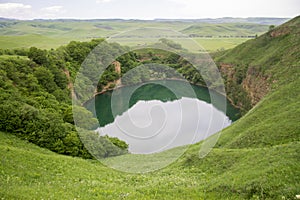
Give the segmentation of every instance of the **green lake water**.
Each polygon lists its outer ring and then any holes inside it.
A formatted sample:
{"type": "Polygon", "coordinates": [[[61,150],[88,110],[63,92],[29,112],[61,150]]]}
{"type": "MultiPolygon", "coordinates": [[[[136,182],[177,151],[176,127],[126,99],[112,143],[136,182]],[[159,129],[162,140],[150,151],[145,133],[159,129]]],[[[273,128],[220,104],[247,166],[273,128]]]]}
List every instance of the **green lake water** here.
{"type": "Polygon", "coordinates": [[[93,99],[86,103],[85,107],[92,111],[98,119],[100,127],[97,130],[100,135],[107,135],[120,138],[129,144],[129,150],[133,153],[154,153],[178,146],[194,143],[202,140],[229,125],[240,117],[240,113],[238,109],[231,105],[229,101],[224,96],[213,91],[209,92],[207,88],[189,84],[183,81],[169,80],[164,80],[145,83],[139,85],[127,86],[100,94],[93,99]],[[211,102],[215,103],[212,106],[211,102]]]}

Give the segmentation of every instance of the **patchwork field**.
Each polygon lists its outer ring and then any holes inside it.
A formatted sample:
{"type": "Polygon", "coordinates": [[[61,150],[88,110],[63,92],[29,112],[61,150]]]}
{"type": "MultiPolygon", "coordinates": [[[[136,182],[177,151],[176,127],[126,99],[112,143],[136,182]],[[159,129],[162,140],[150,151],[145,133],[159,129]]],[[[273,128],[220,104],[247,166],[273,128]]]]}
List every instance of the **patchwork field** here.
{"type": "MultiPolygon", "coordinates": [[[[223,23],[219,21],[209,23],[200,21],[187,21],[181,20],[169,22],[170,21],[160,21],[156,20],[152,21],[130,20],[87,20],[83,21],[77,20],[39,20],[27,21],[3,20],[0,20],[0,40],[1,48],[26,48],[31,46],[35,46],[39,48],[48,49],[55,48],[68,43],[73,40],[80,41],[87,41],[93,38],[105,38],[117,35],[126,32],[138,29],[142,30],[146,27],[158,30],[170,30],[169,34],[163,35],[167,38],[170,37],[175,33],[182,34],[189,39],[193,39],[208,51],[222,50],[231,48],[249,39],[248,37],[254,37],[267,31],[269,27],[268,23],[279,23],[279,19],[271,21],[266,23],[250,22],[243,23],[239,22],[223,23]],[[189,38],[191,36],[194,38],[189,38]]],[[[147,37],[142,39],[129,34],[124,38],[117,39],[123,44],[130,46],[147,44],[155,42],[156,38],[147,37]]],[[[187,42],[179,38],[178,40],[184,47],[187,42]]],[[[191,51],[197,51],[200,49],[191,48],[191,51]]],[[[144,35],[150,35],[147,29],[144,35]]],[[[139,31],[139,34],[143,35],[143,32],[139,31]]]]}

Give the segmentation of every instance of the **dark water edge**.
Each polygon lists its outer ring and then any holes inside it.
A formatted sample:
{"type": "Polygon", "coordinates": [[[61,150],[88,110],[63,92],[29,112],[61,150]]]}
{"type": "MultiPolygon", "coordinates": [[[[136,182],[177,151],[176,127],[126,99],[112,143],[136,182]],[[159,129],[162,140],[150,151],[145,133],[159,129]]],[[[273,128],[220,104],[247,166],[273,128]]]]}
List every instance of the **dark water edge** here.
{"type": "Polygon", "coordinates": [[[210,103],[212,102],[211,97],[212,96],[214,100],[214,107],[226,114],[229,118],[233,122],[239,119],[241,116],[240,110],[231,104],[231,103],[224,95],[220,94],[215,91],[209,91],[207,87],[204,87],[187,83],[187,82],[176,80],[160,80],[147,83],[147,82],[142,85],[125,86],[114,90],[105,92],[97,95],[92,99],[86,102],[84,105],[88,110],[92,111],[95,109],[94,115],[98,120],[101,127],[114,122],[113,112],[111,107],[114,106],[114,115],[120,115],[137,103],[140,100],[148,101],[153,100],[158,100],[163,102],[167,102],[177,100],[183,97],[196,98],[205,102],[210,103]],[[122,99],[127,99],[129,102],[122,102],[122,99]],[[134,90],[135,91],[129,97],[128,94],[134,90]],[[226,101],[226,105],[222,105],[224,101],[226,101]],[[188,89],[192,87],[192,91],[188,89]],[[226,113],[224,111],[226,108],[226,113]]]}

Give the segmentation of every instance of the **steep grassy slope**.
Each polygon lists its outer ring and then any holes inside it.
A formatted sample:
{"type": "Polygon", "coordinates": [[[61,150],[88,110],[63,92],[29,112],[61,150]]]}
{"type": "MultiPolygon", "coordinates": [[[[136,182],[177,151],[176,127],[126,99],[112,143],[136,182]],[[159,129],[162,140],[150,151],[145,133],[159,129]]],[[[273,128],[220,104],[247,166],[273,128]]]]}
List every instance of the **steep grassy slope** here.
{"type": "Polygon", "coordinates": [[[218,54],[214,56],[217,63],[223,75],[226,82],[227,95],[232,99],[234,103],[247,111],[248,110],[259,102],[270,90],[274,91],[279,87],[290,82],[298,80],[299,73],[300,43],[300,17],[298,17],[264,34],[256,39],[250,40],[235,48],[218,54]]]}
{"type": "Polygon", "coordinates": [[[300,82],[299,78],[290,83],[281,87],[266,97],[244,116],[238,123],[234,123],[231,127],[223,131],[223,135],[219,140],[217,146],[224,148],[248,148],[267,147],[275,145],[283,144],[295,141],[299,141],[300,135],[300,108],[299,104],[300,96],[300,91],[299,86],[300,82]]]}
{"type": "Polygon", "coordinates": [[[0,197],[4,199],[117,199],[221,199],[245,199],[259,197],[269,199],[293,198],[295,194],[299,193],[300,182],[299,177],[299,151],[300,143],[296,142],[267,148],[245,149],[240,150],[215,148],[204,160],[197,157],[197,151],[200,145],[194,145],[187,154],[171,166],[157,172],[146,174],[128,174],[115,171],[105,167],[96,161],[86,160],[59,155],[20,140],[9,134],[0,133],[0,151],[1,155],[0,176],[0,197]]]}
{"type": "MultiPolygon", "coordinates": [[[[229,127],[224,130],[217,144],[205,158],[199,160],[198,153],[201,143],[195,144],[179,159],[169,167],[149,174],[130,174],[118,172],[108,168],[95,161],[86,160],[58,155],[20,140],[6,133],[0,133],[0,197],[7,199],[148,199],[294,199],[296,194],[300,194],[300,130],[299,123],[300,116],[299,102],[300,96],[299,29],[300,19],[299,17],[254,40],[248,42],[232,50],[216,56],[219,65],[225,76],[228,85],[235,87],[230,92],[231,98],[235,97],[242,107],[244,101],[240,101],[244,94],[248,94],[249,106],[256,105],[246,115],[229,127]],[[256,99],[253,95],[260,91],[262,95],[256,99]],[[257,83],[260,87],[254,87],[257,83]]],[[[109,161],[123,163],[130,159],[138,159],[133,155],[120,156],[117,162],[114,157],[109,161]]]]}
{"type": "Polygon", "coordinates": [[[299,140],[300,130],[299,123],[300,125],[299,107],[300,91],[299,87],[300,81],[300,16],[281,26],[254,40],[249,41],[221,55],[216,58],[227,82],[227,89],[231,98],[236,99],[238,104],[245,106],[244,102],[249,102],[251,106],[256,105],[240,122],[235,124],[229,129],[224,131],[224,134],[219,141],[219,145],[223,147],[236,148],[269,146],[286,143],[299,140]],[[240,97],[238,91],[233,91],[233,87],[238,88],[240,92],[246,94],[244,101],[240,97]]]}

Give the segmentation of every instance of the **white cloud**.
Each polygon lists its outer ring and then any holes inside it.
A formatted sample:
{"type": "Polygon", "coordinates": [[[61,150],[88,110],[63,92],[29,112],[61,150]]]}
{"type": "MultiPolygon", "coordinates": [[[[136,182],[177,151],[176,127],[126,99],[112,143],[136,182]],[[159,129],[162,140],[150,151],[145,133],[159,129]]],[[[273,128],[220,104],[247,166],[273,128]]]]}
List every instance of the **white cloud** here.
{"type": "Polygon", "coordinates": [[[12,18],[19,18],[28,19],[32,17],[32,9],[31,5],[27,5],[20,3],[0,3],[0,15],[1,17],[12,18]]]}
{"type": "Polygon", "coordinates": [[[296,14],[297,5],[298,0],[263,0],[265,1],[257,0],[249,0],[245,1],[237,0],[184,0],[166,0],[171,3],[176,4],[181,8],[178,10],[178,14],[182,17],[196,18],[211,17],[223,17],[227,16],[234,17],[258,17],[262,16],[269,17],[275,17],[273,16],[283,17],[290,16],[292,12],[296,14]]]}
{"type": "Polygon", "coordinates": [[[107,3],[113,1],[111,0],[96,0],[96,3],[107,3]]]}
{"type": "Polygon", "coordinates": [[[45,7],[40,10],[39,18],[56,18],[60,16],[62,16],[60,15],[66,12],[66,10],[64,10],[62,6],[51,6],[49,7],[45,7]]]}
{"type": "Polygon", "coordinates": [[[30,9],[31,7],[31,5],[25,5],[21,3],[1,3],[0,6],[0,12],[9,11],[14,11],[20,9],[30,9]]]}
{"type": "Polygon", "coordinates": [[[51,7],[46,7],[41,9],[42,11],[54,13],[61,12],[63,8],[62,6],[49,6],[51,7]]]}
{"type": "Polygon", "coordinates": [[[66,12],[63,7],[58,5],[46,7],[39,9],[33,9],[31,5],[27,5],[20,3],[0,3],[0,17],[11,18],[20,19],[24,19],[45,18],[57,18],[59,17],[66,12]]]}
{"type": "Polygon", "coordinates": [[[187,18],[226,17],[252,17],[256,16],[275,17],[289,17],[299,15],[299,0],[242,0],[156,0],[147,1],[133,0],[102,0],[82,1],[58,0],[54,1],[59,3],[53,5],[50,0],[46,5],[43,1],[28,0],[21,3],[4,3],[0,0],[0,17],[23,19],[46,18],[79,18],[83,19],[90,18],[138,18],[142,19],[163,18],[187,18]],[[32,2],[30,3],[23,3],[25,2],[32,2]]]}

